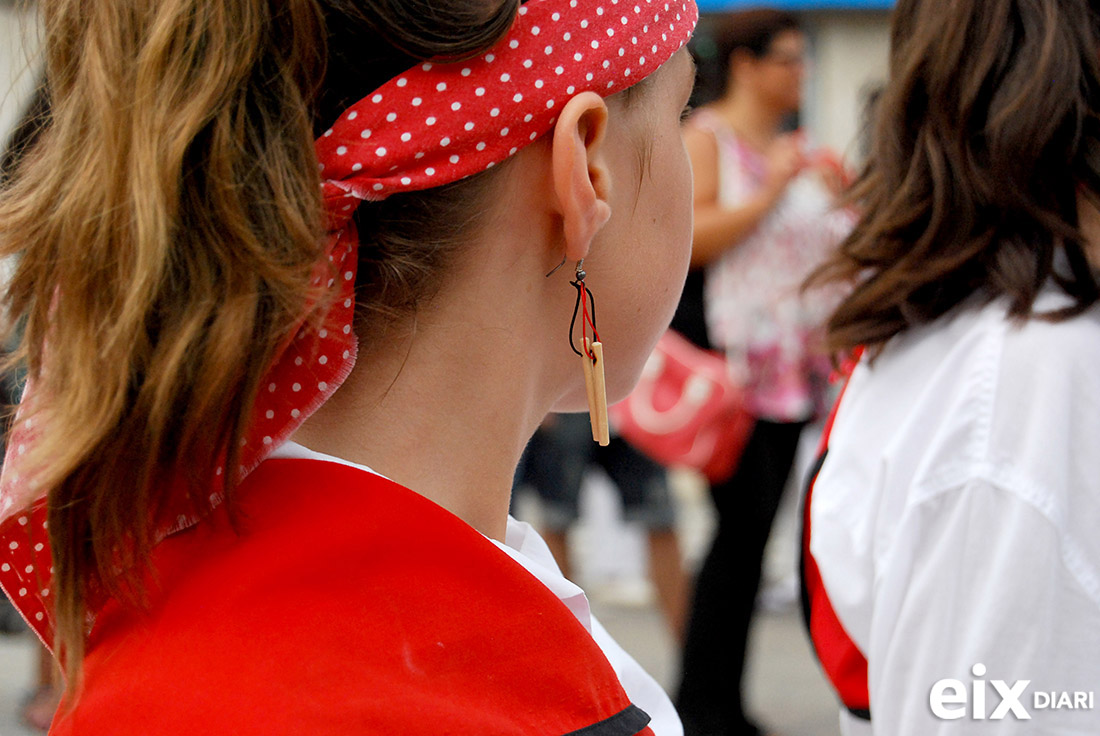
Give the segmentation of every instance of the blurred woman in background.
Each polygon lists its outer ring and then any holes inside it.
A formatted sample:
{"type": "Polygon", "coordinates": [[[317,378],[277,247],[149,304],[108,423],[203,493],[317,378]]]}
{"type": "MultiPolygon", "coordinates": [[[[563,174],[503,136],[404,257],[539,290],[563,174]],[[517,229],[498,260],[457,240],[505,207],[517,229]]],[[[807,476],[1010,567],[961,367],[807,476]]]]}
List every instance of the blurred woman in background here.
{"type": "Polygon", "coordinates": [[[705,269],[704,305],[709,340],[726,354],[733,377],[745,387],[749,410],[757,419],[737,472],[729,481],[710,488],[719,515],[716,535],[698,576],[684,653],[678,705],[687,733],[702,736],[761,733],[743,711],[742,682],[748,632],[760,580],[763,553],[804,426],[822,411],[828,362],[819,344],[820,327],[831,303],[827,294],[800,294],[799,285],[850,227],[849,214],[832,209],[840,183],[830,159],[810,151],[801,133],[789,131],[791,119],[799,110],[805,63],[805,39],[796,18],[782,11],[762,9],[709,18],[695,49],[720,70],[721,92],[689,118],[685,136],[694,171],[693,266],[705,269]]]}

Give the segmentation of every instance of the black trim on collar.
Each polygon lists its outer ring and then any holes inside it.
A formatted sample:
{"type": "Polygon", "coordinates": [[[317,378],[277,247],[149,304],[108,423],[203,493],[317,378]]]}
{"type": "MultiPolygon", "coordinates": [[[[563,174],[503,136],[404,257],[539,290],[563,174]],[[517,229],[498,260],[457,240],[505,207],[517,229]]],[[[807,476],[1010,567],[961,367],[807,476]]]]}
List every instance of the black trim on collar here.
{"type": "Polygon", "coordinates": [[[635,705],[631,704],[624,710],[602,721],[564,735],[565,736],[635,736],[649,724],[651,719],[649,715],[635,705]]]}
{"type": "MultiPolygon", "coordinates": [[[[810,493],[828,454],[827,446],[816,460],[807,476],[799,517],[801,521],[799,538],[800,542],[799,568],[800,598],[805,633],[816,658],[817,656],[812,637],[810,624],[811,618],[810,598],[807,585],[806,566],[807,562],[804,543],[806,530],[806,516],[807,510],[805,506],[810,497],[810,493]]],[[[870,722],[872,720],[870,710],[866,709],[857,709],[843,706],[851,715],[858,719],[870,722]]]]}
{"type": "Polygon", "coordinates": [[[810,635],[811,611],[810,599],[807,584],[807,563],[805,551],[806,525],[806,504],[810,498],[810,494],[828,454],[827,446],[816,459],[807,475],[803,490],[799,512],[799,571],[800,605],[805,632],[812,649],[813,645],[812,636],[810,635]]]}
{"type": "Polygon", "coordinates": [[[870,722],[871,720],[871,714],[869,710],[863,709],[859,709],[847,708],[847,711],[853,716],[859,719],[870,722]]]}

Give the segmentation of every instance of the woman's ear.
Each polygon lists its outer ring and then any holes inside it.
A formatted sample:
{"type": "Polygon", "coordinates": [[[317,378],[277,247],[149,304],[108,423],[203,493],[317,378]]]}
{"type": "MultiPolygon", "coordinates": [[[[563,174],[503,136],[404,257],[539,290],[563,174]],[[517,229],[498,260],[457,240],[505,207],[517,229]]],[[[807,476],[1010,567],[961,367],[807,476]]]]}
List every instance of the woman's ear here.
{"type": "Polygon", "coordinates": [[[603,144],[608,122],[608,109],[603,99],[593,92],[584,92],[570,99],[563,107],[554,130],[552,142],[552,175],[557,204],[563,222],[566,259],[579,260],[586,257],[591,241],[611,216],[611,208],[609,202],[611,184],[603,144]]]}

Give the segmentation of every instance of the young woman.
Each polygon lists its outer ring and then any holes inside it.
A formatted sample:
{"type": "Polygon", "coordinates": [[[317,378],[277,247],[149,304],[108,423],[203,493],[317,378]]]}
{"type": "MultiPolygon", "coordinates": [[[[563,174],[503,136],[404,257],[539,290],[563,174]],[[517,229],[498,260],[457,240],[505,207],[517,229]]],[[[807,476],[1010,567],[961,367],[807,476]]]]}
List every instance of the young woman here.
{"type": "Polygon", "coordinates": [[[685,134],[694,174],[693,264],[705,268],[704,304],[709,340],[727,355],[731,372],[745,386],[747,407],[757,421],[734,477],[710,489],[719,516],[716,534],[699,574],[685,645],[678,705],[688,736],[719,734],[758,735],[762,730],[745,715],[741,695],[748,634],[760,580],[764,551],[803,429],[821,408],[830,363],[820,347],[821,327],[833,302],[823,302],[820,293],[800,294],[799,285],[851,227],[850,215],[834,208],[834,197],[798,134],[784,131],[789,119],[800,107],[806,42],[795,17],[779,10],[757,9],[712,18],[697,46],[721,72],[722,93],[691,116],[685,134]]]}
{"type": "Polygon", "coordinates": [[[839,404],[809,505],[807,576],[811,630],[824,666],[845,703],[844,732],[906,736],[946,734],[1094,734],[1100,715],[1088,696],[1100,679],[1100,504],[1100,314],[1097,272],[1100,256],[1100,12],[1086,0],[1032,2],[1021,0],[901,1],[895,12],[890,80],[878,106],[871,155],[858,190],[865,214],[826,272],[856,285],[829,322],[831,345],[839,351],[866,348],[839,404]]]}
{"type": "Polygon", "coordinates": [[[20,261],[7,295],[11,314],[28,320],[24,348],[30,379],[4,470],[0,582],[67,669],[70,695],[51,729],[55,734],[304,733],[636,734],[681,732],[667,698],[592,618],[582,593],[560,576],[538,535],[506,516],[513,473],[524,444],[547,411],[586,408],[583,362],[606,343],[608,401],[626,395],[675,307],[690,250],[690,171],[678,124],[694,76],[683,46],[698,16],[692,2],[533,0],[527,3],[174,0],[147,5],[106,0],[94,4],[42,1],[51,112],[0,202],[0,240],[20,261]]]}

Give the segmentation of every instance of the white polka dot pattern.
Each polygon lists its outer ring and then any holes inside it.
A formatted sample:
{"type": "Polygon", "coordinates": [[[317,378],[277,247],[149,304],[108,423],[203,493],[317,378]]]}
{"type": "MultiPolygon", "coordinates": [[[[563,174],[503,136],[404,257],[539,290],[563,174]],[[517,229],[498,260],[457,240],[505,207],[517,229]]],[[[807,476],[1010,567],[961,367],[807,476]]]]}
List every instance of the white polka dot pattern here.
{"type": "MultiPolygon", "coordinates": [[[[588,90],[607,96],[636,83],[667,61],[689,39],[699,14],[692,0],[532,0],[522,7],[509,34],[480,58],[452,64],[423,63],[396,77],[350,108],[316,143],[331,234],[312,280],[317,292],[308,312],[260,385],[252,422],[239,449],[237,472],[241,478],[257,466],[337,390],[354,365],[357,345],[352,327],[358,240],[351,218],[362,199],[378,200],[395,193],[439,186],[491,168],[552,129],[560,105],[576,93],[588,90]],[[317,305],[327,305],[327,312],[316,314],[317,305]]],[[[9,441],[0,484],[0,585],[43,641],[52,642],[52,615],[48,602],[53,572],[44,499],[18,461],[34,440],[33,419],[22,408],[9,441]]],[[[222,501],[223,468],[218,468],[207,494],[209,507],[196,509],[182,494],[170,501],[156,528],[157,540],[190,526],[222,501]]],[[[28,386],[23,407],[30,406],[33,393],[28,386]]]]}
{"type": "Polygon", "coordinates": [[[316,145],[328,195],[347,192],[361,199],[378,200],[397,192],[430,188],[462,179],[500,162],[549,131],[556,120],[558,106],[580,91],[595,91],[605,97],[629,87],[666,62],[690,37],[699,14],[693,0],[585,0],[574,3],[564,0],[533,0],[523,5],[510,33],[483,56],[459,63],[423,64],[406,71],[348,109],[316,145]],[[425,145],[424,128],[430,126],[438,136],[439,145],[425,145]],[[369,130],[371,146],[362,145],[369,130]]]}
{"type": "MultiPolygon", "coordinates": [[[[325,314],[304,321],[265,377],[253,410],[253,422],[242,442],[238,457],[239,478],[245,476],[296,430],[338,388],[354,366],[357,342],[352,328],[357,241],[353,228],[341,228],[329,237],[327,253],[315,269],[313,281],[319,297],[326,282],[338,290],[325,314]]],[[[46,510],[43,498],[21,514],[13,510],[27,508],[29,486],[20,479],[16,447],[33,442],[32,429],[17,417],[0,482],[0,586],[14,601],[28,623],[48,645],[52,642],[52,612],[46,601],[51,584],[52,564],[47,535],[46,510]],[[24,589],[23,595],[10,595],[24,589]]],[[[197,509],[182,495],[169,504],[157,529],[157,540],[191,526],[223,500],[221,471],[211,480],[208,508],[197,509]]],[[[28,386],[24,401],[32,392],[28,386]]]]}

